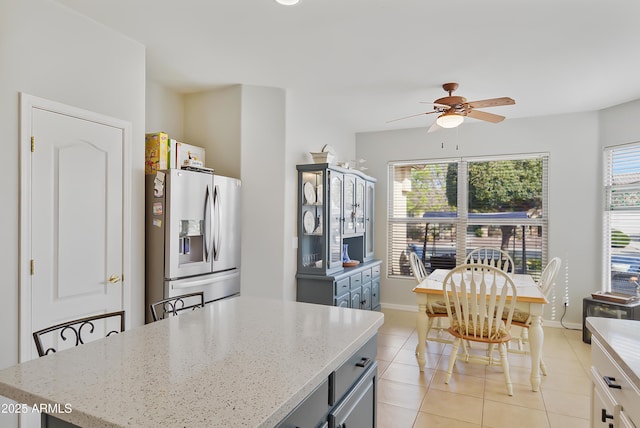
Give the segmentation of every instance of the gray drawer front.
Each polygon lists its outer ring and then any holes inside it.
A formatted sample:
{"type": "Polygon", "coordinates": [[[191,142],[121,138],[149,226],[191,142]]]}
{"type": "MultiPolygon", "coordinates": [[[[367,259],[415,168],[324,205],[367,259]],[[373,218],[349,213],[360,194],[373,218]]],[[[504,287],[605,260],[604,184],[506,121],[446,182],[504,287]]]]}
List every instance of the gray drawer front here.
{"type": "Polygon", "coordinates": [[[339,296],[350,290],[350,278],[345,278],[335,282],[335,290],[334,294],[335,296],[339,296]]]}
{"type": "Polygon", "coordinates": [[[374,335],[370,340],[357,351],[344,363],[335,371],[330,374],[329,379],[330,386],[329,397],[329,404],[332,405],[349,390],[356,380],[370,367],[374,364],[377,353],[377,335],[374,335]]]}
{"type": "Polygon", "coordinates": [[[348,278],[350,278],[350,286],[352,290],[362,285],[362,277],[361,273],[357,273],[357,274],[352,275],[348,278]]]}
{"type": "Polygon", "coordinates": [[[369,427],[374,428],[377,426],[376,421],[376,389],[377,363],[373,362],[362,378],[348,394],[329,414],[329,428],[354,427],[369,427]]]}
{"type": "Polygon", "coordinates": [[[372,275],[372,269],[367,269],[363,271],[362,272],[362,283],[364,284],[371,281],[372,275]]]}
{"type": "Polygon", "coordinates": [[[381,267],[381,265],[379,264],[377,265],[372,267],[372,277],[375,278],[380,277],[381,267]]]}
{"type": "Polygon", "coordinates": [[[326,380],[301,403],[280,423],[275,428],[317,427],[326,416],[329,410],[328,399],[327,401],[329,386],[328,380],[326,380]]]}

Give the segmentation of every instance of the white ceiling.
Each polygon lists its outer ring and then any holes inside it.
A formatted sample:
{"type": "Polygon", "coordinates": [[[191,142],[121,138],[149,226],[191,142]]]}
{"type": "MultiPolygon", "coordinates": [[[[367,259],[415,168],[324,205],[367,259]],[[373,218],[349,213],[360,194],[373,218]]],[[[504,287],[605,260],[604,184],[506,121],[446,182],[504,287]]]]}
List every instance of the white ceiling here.
{"type": "Polygon", "coordinates": [[[273,0],[56,0],[146,45],[148,78],[180,92],[194,92],[232,83],[276,87],[309,97],[340,115],[348,129],[362,131],[429,126],[435,118],[433,114],[387,124],[388,120],[430,110],[429,102],[446,95],[440,85],[452,81],[461,83],[457,94],[472,100],[506,96],[516,99],[516,105],[485,109],[511,118],[596,110],[640,98],[640,0],[305,0],[293,7],[280,6],[273,0]]]}

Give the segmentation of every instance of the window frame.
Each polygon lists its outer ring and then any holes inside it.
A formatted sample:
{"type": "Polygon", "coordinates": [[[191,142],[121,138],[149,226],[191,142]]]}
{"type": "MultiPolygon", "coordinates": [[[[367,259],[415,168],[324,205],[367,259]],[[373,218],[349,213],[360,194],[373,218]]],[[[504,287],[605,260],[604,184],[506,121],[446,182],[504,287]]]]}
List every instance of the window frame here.
{"type": "MultiPolygon", "coordinates": [[[[422,224],[426,222],[436,224],[453,224],[456,228],[456,265],[464,263],[467,252],[467,245],[466,232],[468,227],[476,225],[489,226],[494,225],[499,226],[512,224],[518,226],[538,226],[542,228],[541,256],[542,266],[545,266],[548,260],[548,223],[549,219],[548,188],[548,175],[549,153],[545,152],[520,154],[481,156],[413,160],[407,161],[388,161],[387,174],[388,172],[386,255],[387,263],[392,263],[394,241],[393,236],[393,225],[398,224],[422,224]],[[512,219],[496,218],[479,218],[468,214],[468,165],[472,162],[506,161],[511,160],[529,160],[531,159],[542,159],[542,185],[541,206],[542,213],[541,217],[512,219]],[[442,218],[436,217],[394,217],[394,202],[396,189],[395,180],[395,168],[417,165],[436,164],[444,164],[446,163],[457,163],[458,167],[457,194],[457,206],[455,217],[442,218]]],[[[387,278],[400,279],[407,279],[413,277],[401,274],[391,274],[391,269],[387,268],[386,273],[387,278]]]]}
{"type": "MultiPolygon", "coordinates": [[[[627,207],[621,206],[614,208],[614,204],[612,196],[617,191],[640,192],[640,182],[624,183],[615,184],[614,181],[616,163],[614,159],[616,152],[631,152],[631,155],[636,155],[636,162],[640,161],[640,140],[635,142],[603,147],[603,208],[602,239],[603,246],[602,259],[602,281],[601,290],[606,292],[615,291],[627,293],[627,291],[632,292],[631,288],[623,290],[619,289],[613,290],[612,271],[614,251],[612,249],[612,231],[617,228],[612,227],[612,224],[621,219],[613,219],[616,213],[622,214],[620,217],[629,216],[636,220],[640,221],[640,205],[627,207]]],[[[640,166],[635,168],[640,176],[640,166]]],[[[638,258],[640,258],[640,250],[637,251],[638,258]]],[[[631,275],[633,272],[629,270],[628,274],[631,275]]],[[[635,275],[640,278],[640,273],[635,275]]]]}

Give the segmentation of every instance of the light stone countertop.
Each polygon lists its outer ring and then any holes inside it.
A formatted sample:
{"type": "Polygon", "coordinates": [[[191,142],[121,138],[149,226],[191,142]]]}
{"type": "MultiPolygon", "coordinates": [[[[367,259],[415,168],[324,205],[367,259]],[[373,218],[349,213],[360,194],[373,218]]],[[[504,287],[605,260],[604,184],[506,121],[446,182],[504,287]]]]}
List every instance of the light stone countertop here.
{"type": "Polygon", "coordinates": [[[640,321],[592,317],[587,317],[586,322],[587,327],[614,359],[615,361],[626,374],[636,387],[640,388],[640,321]]]}
{"type": "Polygon", "coordinates": [[[103,427],[231,427],[273,427],[351,355],[370,339],[383,323],[383,313],[241,296],[206,305],[205,308],[133,329],[107,338],[0,370],[0,394],[21,403],[71,405],[72,412],[53,415],[80,426],[103,427]]]}

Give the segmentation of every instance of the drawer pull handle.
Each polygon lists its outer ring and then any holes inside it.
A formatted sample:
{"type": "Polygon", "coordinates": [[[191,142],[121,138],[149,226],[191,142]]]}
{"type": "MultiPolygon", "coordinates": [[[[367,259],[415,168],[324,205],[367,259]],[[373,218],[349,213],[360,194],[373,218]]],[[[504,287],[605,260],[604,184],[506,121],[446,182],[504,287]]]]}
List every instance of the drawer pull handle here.
{"type": "Polygon", "coordinates": [[[362,367],[363,368],[367,366],[371,363],[371,359],[370,358],[362,357],[360,362],[356,363],[357,368],[358,367],[362,367]]]}
{"type": "Polygon", "coordinates": [[[613,415],[610,415],[606,413],[606,409],[602,409],[601,420],[604,424],[606,421],[606,419],[612,419],[614,418],[613,415]]]}
{"type": "Polygon", "coordinates": [[[621,386],[621,385],[613,383],[616,379],[613,377],[607,376],[603,376],[603,378],[609,388],[616,389],[622,389],[621,386]]]}

